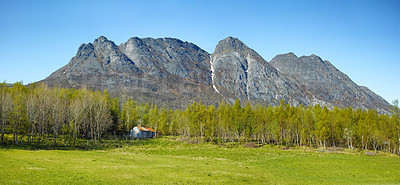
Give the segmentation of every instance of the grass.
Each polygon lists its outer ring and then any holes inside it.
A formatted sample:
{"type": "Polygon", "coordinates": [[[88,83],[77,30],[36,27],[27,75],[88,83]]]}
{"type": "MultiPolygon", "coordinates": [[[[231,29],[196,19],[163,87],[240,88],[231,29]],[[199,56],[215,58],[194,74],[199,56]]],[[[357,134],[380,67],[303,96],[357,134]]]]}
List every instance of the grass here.
{"type": "Polygon", "coordinates": [[[210,144],[191,144],[161,139],[144,141],[137,141],[119,148],[100,150],[35,150],[13,149],[0,149],[0,184],[334,184],[400,184],[400,157],[391,155],[382,155],[370,156],[360,153],[325,153],[306,148],[283,150],[275,146],[265,146],[261,148],[227,147],[210,144]]]}

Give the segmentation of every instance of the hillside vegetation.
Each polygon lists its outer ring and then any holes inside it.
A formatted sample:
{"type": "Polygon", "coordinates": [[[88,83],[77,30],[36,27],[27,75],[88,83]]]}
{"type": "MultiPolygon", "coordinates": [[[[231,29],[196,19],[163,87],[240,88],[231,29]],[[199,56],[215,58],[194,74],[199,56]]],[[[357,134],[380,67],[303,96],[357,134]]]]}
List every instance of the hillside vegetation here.
{"type": "Polygon", "coordinates": [[[92,91],[85,89],[78,90],[74,89],[52,88],[42,84],[37,84],[27,87],[17,83],[10,88],[3,85],[0,90],[0,120],[1,144],[8,145],[30,144],[37,146],[65,146],[100,145],[104,137],[119,139],[123,138],[131,128],[137,125],[152,127],[161,136],[178,136],[182,140],[198,142],[207,142],[225,145],[232,143],[240,144],[245,143],[252,143],[259,147],[266,144],[293,146],[342,147],[352,149],[357,148],[367,150],[381,151],[399,154],[400,148],[400,110],[394,106],[391,115],[380,114],[375,110],[366,110],[336,107],[331,110],[318,105],[305,107],[301,106],[294,107],[281,101],[280,107],[244,104],[243,106],[238,99],[232,106],[222,101],[218,107],[212,105],[208,106],[204,105],[200,102],[194,102],[184,110],[176,109],[158,108],[157,105],[138,104],[132,99],[125,99],[111,98],[107,92],[92,91]]]}

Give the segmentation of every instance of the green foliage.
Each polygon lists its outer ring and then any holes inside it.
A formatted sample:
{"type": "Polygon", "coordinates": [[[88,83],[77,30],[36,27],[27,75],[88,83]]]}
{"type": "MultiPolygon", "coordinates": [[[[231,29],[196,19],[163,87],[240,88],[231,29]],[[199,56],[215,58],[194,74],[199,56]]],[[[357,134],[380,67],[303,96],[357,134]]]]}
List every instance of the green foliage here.
{"type": "Polygon", "coordinates": [[[132,99],[126,99],[122,101],[117,98],[111,98],[107,91],[101,92],[84,89],[63,89],[55,87],[49,87],[43,84],[35,84],[26,88],[20,83],[16,83],[10,88],[4,84],[0,85],[0,120],[1,142],[9,144],[19,144],[26,142],[38,145],[57,145],[59,139],[66,146],[75,146],[78,139],[83,138],[98,143],[104,137],[125,138],[129,131],[136,125],[151,127],[156,131],[159,137],[171,135],[178,136],[182,140],[193,142],[210,142],[225,145],[240,145],[244,143],[255,143],[259,146],[270,144],[293,146],[336,147],[360,148],[364,150],[384,151],[396,154],[400,154],[400,112],[396,100],[390,115],[380,114],[375,110],[366,110],[335,107],[331,110],[324,106],[294,106],[287,104],[282,100],[279,106],[274,107],[270,106],[243,104],[238,100],[232,105],[222,100],[217,107],[204,105],[201,101],[189,104],[185,110],[172,110],[165,107],[159,109],[158,105],[138,104],[132,99]],[[3,137],[8,134],[13,137],[3,137]]]}
{"type": "Polygon", "coordinates": [[[119,133],[123,133],[127,132],[135,126],[136,126],[138,121],[137,108],[136,102],[131,99],[128,99],[123,105],[121,113],[120,124],[118,128],[119,133]]]}

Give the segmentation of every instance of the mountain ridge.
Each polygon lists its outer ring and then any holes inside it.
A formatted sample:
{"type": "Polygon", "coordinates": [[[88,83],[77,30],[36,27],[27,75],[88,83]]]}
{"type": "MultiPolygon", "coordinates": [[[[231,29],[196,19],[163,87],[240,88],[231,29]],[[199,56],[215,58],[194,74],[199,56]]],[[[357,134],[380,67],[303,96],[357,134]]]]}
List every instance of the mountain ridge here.
{"type": "Polygon", "coordinates": [[[365,109],[376,109],[381,112],[387,112],[390,106],[384,99],[367,88],[355,84],[349,77],[327,61],[314,54],[307,56],[298,57],[292,52],[275,56],[270,62],[266,61],[255,51],[247,46],[237,38],[229,37],[218,42],[213,53],[211,54],[192,43],[174,38],[144,38],[132,37],[119,45],[101,35],[91,43],[80,45],[76,55],[64,66],[54,72],[48,77],[41,81],[52,85],[56,84],[65,87],[79,88],[84,85],[97,90],[109,89],[115,96],[125,96],[170,106],[183,107],[192,101],[201,101],[207,104],[216,104],[223,99],[232,102],[236,99],[267,104],[276,105],[282,100],[293,105],[310,105],[321,104],[332,108],[333,106],[344,107],[350,106],[365,109]]]}

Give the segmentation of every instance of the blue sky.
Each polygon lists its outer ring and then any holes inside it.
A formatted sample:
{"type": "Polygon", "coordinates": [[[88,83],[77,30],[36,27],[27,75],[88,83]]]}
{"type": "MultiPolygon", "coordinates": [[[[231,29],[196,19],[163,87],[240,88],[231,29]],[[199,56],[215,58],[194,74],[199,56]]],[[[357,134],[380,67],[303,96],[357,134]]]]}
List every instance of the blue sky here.
{"type": "Polygon", "coordinates": [[[125,42],[131,37],[173,37],[194,43],[212,54],[218,41],[230,36],[237,37],[268,61],[278,54],[293,52],[298,56],[315,54],[329,61],[358,84],[366,86],[390,102],[400,98],[400,22],[400,1],[370,0],[347,1],[331,0],[304,1],[290,0],[270,1],[265,0],[255,1],[196,0],[190,1],[177,0],[153,1],[89,1],[36,1],[0,0],[0,81],[14,82],[22,81],[26,84],[44,79],[54,71],[67,64],[75,54],[80,44],[91,42],[102,34],[117,44],[125,42]]]}

